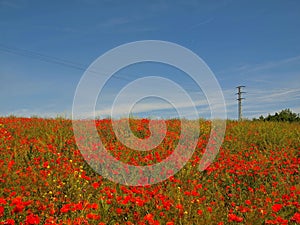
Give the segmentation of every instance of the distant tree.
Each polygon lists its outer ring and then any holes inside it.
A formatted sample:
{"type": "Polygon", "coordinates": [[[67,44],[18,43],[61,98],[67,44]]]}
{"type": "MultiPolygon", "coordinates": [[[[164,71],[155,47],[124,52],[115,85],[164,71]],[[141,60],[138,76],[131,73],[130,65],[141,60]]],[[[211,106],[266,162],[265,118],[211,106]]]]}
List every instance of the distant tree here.
{"type": "Polygon", "coordinates": [[[300,115],[292,112],[290,109],[285,109],[281,111],[278,113],[277,111],[274,115],[270,115],[270,114],[266,117],[260,116],[259,119],[254,118],[253,120],[258,121],[256,120],[263,121],[278,121],[295,122],[300,122],[300,115]]]}

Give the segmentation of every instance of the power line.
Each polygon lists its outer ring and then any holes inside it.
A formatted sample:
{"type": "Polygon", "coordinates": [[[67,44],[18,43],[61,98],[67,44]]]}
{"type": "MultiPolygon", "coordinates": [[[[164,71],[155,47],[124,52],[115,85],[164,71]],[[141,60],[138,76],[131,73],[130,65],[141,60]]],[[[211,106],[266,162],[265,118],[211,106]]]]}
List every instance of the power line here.
{"type": "MultiPolygon", "coordinates": [[[[97,74],[98,75],[103,75],[98,72],[89,70],[85,69],[89,66],[75,62],[74,62],[56,57],[51,56],[39,53],[34,51],[18,48],[6,46],[2,44],[0,44],[0,51],[9,53],[29,58],[37,59],[37,60],[55,64],[75,69],[82,71],[86,71],[97,74]]],[[[112,78],[113,78],[126,81],[130,81],[131,80],[125,78],[114,75],[112,78]]]]}
{"type": "MultiPolygon", "coordinates": [[[[87,71],[88,66],[88,65],[75,62],[57,57],[46,55],[35,51],[4,45],[0,43],[0,51],[8,53],[25,57],[30,58],[49,63],[55,64],[74,69],[82,71],[86,71],[102,76],[104,75],[104,74],[103,70],[101,73],[96,71],[88,70],[87,71]]],[[[132,81],[132,80],[114,75],[112,78],[129,82],[132,81]]],[[[197,92],[200,90],[187,89],[185,88],[186,91],[197,92]]]]}
{"type": "Polygon", "coordinates": [[[2,51],[22,56],[36,59],[47,62],[61,65],[77,69],[83,70],[86,66],[86,65],[78,63],[56,57],[50,56],[33,51],[29,50],[21,49],[22,48],[9,47],[2,44],[0,44],[0,51],[2,51]]]}

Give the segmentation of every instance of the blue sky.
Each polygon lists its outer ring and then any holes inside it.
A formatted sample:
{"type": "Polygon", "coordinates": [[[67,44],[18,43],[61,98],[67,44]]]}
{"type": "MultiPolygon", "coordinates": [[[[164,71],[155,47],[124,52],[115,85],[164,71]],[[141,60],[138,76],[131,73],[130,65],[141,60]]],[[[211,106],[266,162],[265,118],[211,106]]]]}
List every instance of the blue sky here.
{"type": "MultiPolygon", "coordinates": [[[[92,0],[78,1],[54,1],[0,0],[0,115],[30,116],[35,115],[42,116],[71,115],[72,103],[76,87],[86,68],[98,57],[107,51],[120,45],[135,41],[146,40],[162,40],[176,43],[189,49],[201,57],[214,73],[220,84],[225,98],[228,118],[237,119],[236,85],[246,85],[243,105],[243,114],[247,119],[289,108],[300,114],[300,1],[200,1],[192,0],[172,1],[164,0],[142,1],[96,1],[92,0]]],[[[201,91],[187,76],[173,68],[155,63],[149,63],[134,67],[125,68],[115,75],[125,79],[110,79],[101,98],[104,103],[98,104],[96,109],[103,117],[109,110],[109,103],[123,86],[130,81],[146,75],[160,75],[171,79],[186,88],[197,106],[200,116],[209,117],[208,103],[201,91]]],[[[158,116],[173,117],[175,112],[169,104],[161,100],[148,98],[137,104],[133,112],[143,116],[158,116]]],[[[188,116],[188,107],[178,99],[180,105],[185,108],[188,116]]]]}

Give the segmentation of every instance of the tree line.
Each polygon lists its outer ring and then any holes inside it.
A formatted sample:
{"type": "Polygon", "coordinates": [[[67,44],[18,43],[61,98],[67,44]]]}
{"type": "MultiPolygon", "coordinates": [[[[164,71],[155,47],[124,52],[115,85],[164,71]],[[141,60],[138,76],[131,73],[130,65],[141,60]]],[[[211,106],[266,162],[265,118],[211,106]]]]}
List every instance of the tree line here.
{"type": "Polygon", "coordinates": [[[300,122],[300,114],[295,113],[293,112],[289,109],[285,109],[279,112],[279,113],[277,112],[273,115],[269,115],[265,117],[261,115],[258,119],[256,118],[252,119],[255,121],[278,121],[295,122],[300,122]]]}

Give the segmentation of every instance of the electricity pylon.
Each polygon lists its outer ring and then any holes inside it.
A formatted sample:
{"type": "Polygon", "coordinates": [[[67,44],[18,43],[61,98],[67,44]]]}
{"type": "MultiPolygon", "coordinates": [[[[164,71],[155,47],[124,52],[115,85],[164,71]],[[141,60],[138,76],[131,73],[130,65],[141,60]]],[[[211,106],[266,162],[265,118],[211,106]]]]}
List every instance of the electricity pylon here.
{"type": "Polygon", "coordinates": [[[236,87],[238,90],[236,94],[238,95],[237,102],[238,100],[238,119],[239,121],[242,120],[242,100],[246,99],[242,97],[242,94],[245,93],[247,93],[240,90],[246,86],[241,86],[243,85],[239,86],[236,87]]]}

